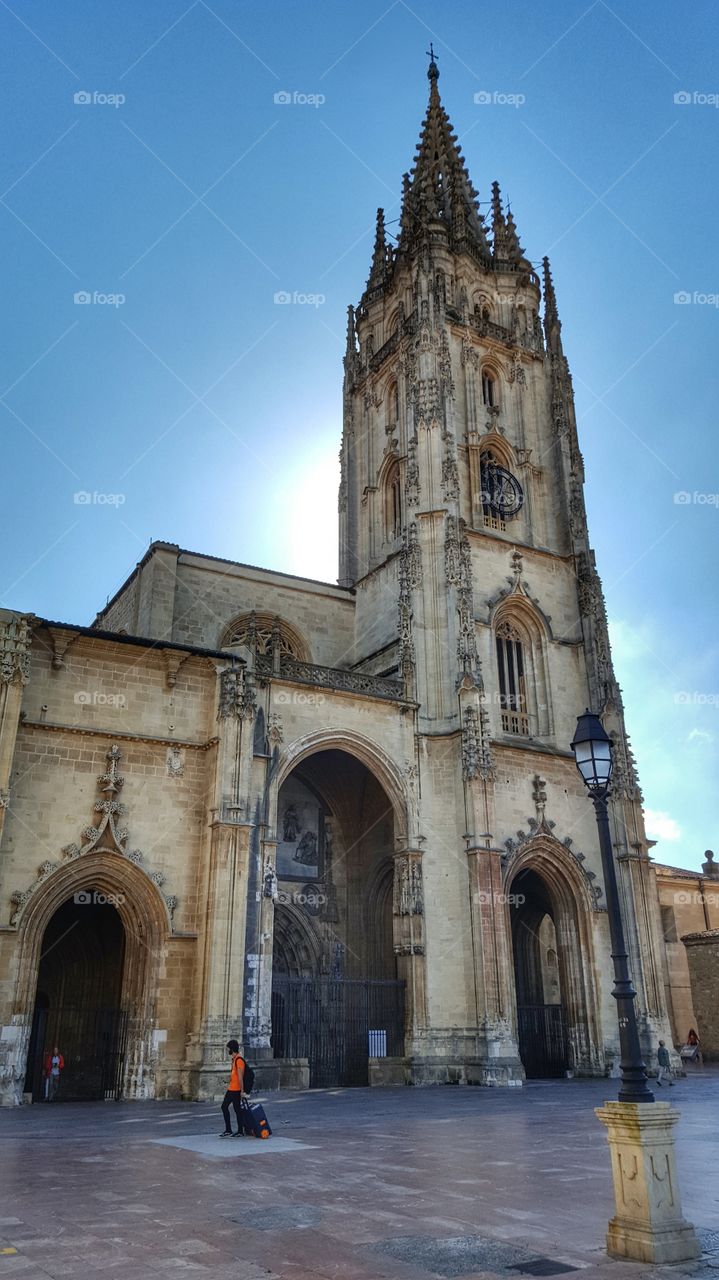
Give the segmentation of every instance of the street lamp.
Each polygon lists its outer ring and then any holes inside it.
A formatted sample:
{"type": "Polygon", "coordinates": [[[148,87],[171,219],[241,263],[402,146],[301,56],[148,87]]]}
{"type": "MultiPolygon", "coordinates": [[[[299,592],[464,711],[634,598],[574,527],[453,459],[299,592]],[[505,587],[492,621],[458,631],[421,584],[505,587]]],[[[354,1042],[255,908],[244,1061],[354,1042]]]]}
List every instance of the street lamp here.
{"type": "Polygon", "coordinates": [[[621,1083],[618,1095],[619,1102],[650,1103],[655,1101],[653,1093],[649,1089],[640,1047],[634,1003],[636,996],[629,974],[628,959],[618,893],[616,870],[610,835],[607,798],[612,769],[612,744],[599,719],[587,710],[578,720],[572,747],[577,767],[588,789],[595,811],[598,829],[607,904],[615,981],[613,992],[617,1005],[621,1056],[620,1069],[621,1083]]]}

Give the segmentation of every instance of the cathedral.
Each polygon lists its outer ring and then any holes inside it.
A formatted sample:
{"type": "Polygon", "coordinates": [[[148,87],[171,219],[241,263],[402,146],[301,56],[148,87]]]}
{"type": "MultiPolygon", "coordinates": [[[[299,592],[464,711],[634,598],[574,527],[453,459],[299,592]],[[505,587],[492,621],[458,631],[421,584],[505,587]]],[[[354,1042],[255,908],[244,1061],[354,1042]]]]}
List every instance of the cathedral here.
{"type": "Polygon", "coordinates": [[[657,885],[642,816],[642,799],[611,658],[603,596],[588,533],[573,395],[549,261],[537,275],[496,181],[484,217],[439,91],[435,57],[428,68],[429,100],[411,173],[405,174],[399,234],[388,238],[380,209],[368,279],[358,305],[348,310],[339,501],[339,578],[336,586],[155,542],[90,627],[7,610],[0,612],[0,1084],[5,1104],[42,1098],[44,1058],[57,1046],[65,1061],[61,1092],[67,1098],[214,1098],[225,1091],[227,1037],[238,1037],[262,1088],[405,1084],[520,1086],[527,1077],[602,1076],[617,1068],[618,1037],[607,912],[594,812],[569,748],[578,716],[588,706],[601,715],[615,746],[610,815],[643,1051],[653,1054],[659,1036],[671,1044],[657,885]]]}

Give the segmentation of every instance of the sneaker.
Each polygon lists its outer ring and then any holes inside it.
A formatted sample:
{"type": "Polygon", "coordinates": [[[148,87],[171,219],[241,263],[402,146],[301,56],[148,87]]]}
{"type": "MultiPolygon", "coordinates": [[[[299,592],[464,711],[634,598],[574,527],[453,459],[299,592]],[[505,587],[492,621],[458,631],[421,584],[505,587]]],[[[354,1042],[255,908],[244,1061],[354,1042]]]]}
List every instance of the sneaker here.
{"type": "Polygon", "coordinates": [[[243,1137],[244,1135],[242,1131],[237,1131],[237,1132],[233,1134],[233,1136],[239,1138],[239,1137],[243,1137]]]}
{"type": "Polygon", "coordinates": [[[232,1130],[222,1132],[219,1136],[221,1138],[225,1138],[232,1137],[233,1135],[232,1130]]]}

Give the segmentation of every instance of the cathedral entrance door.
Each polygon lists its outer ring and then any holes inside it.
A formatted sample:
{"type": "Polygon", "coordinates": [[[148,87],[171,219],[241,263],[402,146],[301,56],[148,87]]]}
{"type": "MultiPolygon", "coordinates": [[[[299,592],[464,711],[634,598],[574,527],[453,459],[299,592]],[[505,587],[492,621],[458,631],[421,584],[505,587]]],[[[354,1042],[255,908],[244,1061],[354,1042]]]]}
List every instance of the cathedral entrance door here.
{"type": "Polygon", "coordinates": [[[53,1092],[55,1100],[96,1100],[120,1097],[127,1029],[127,1012],[119,1006],[125,951],[125,931],[118,912],[107,896],[94,890],[83,890],[64,903],[49,920],[43,939],[25,1085],[35,1101],[42,1101],[50,1091],[46,1082],[48,1060],[57,1048],[64,1063],[53,1092]]]}
{"type": "Polygon", "coordinates": [[[369,1057],[401,1057],[404,1052],[404,1004],[405,984],[399,981],[363,980],[320,978],[296,978],[280,976],[274,979],[272,999],[272,1037],[275,1056],[285,1058],[308,1058],[310,1073],[310,1087],[320,1088],[369,1085],[369,1057]]]}
{"type": "Polygon", "coordinates": [[[526,870],[513,882],[511,915],[518,1021],[519,1052],[527,1078],[563,1077],[570,1065],[570,1060],[553,903],[548,887],[536,872],[526,870]]]}
{"type": "Polygon", "coordinates": [[[559,1003],[538,1005],[518,1005],[518,1035],[520,1055],[527,1079],[562,1077],[568,1066],[566,1023],[565,1010],[559,1003]]]}

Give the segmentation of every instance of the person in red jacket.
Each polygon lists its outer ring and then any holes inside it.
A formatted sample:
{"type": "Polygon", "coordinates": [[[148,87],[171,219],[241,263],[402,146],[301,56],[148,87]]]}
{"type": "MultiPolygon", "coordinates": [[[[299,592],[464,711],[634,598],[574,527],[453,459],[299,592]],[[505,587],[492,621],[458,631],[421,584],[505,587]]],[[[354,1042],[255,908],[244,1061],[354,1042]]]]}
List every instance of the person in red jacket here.
{"type": "Polygon", "coordinates": [[[52,1052],[46,1056],[44,1064],[45,1090],[45,1100],[49,1102],[53,1101],[59,1085],[61,1073],[64,1067],[64,1059],[57,1046],[55,1046],[52,1052]]]}
{"type": "Polygon", "coordinates": [[[243,1136],[242,1111],[243,1085],[245,1062],[240,1053],[239,1044],[236,1039],[230,1039],[227,1044],[227,1050],[231,1057],[232,1062],[230,1075],[226,1092],[221,1107],[225,1123],[225,1131],[218,1136],[223,1138],[233,1136],[243,1136]],[[230,1110],[231,1104],[234,1109],[237,1122],[237,1133],[233,1135],[231,1123],[230,1110]]]}

